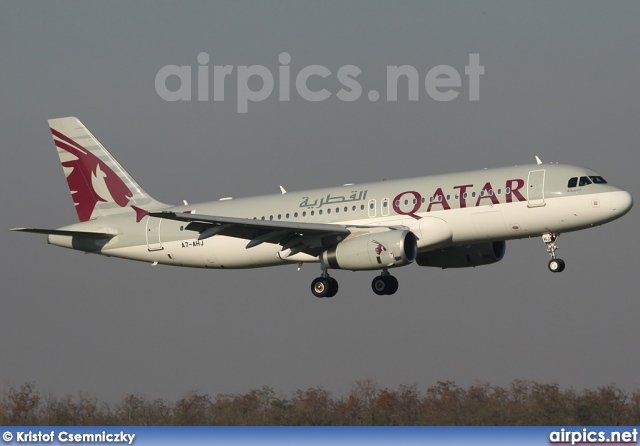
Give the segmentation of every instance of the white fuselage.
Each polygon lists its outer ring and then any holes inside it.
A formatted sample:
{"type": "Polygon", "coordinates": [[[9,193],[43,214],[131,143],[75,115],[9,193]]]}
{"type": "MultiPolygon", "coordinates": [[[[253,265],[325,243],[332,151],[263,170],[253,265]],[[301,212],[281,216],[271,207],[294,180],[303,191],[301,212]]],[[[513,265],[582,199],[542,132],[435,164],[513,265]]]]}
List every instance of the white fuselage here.
{"type": "MultiPolygon", "coordinates": [[[[249,198],[234,199],[165,208],[161,210],[218,216],[232,216],[254,220],[337,224],[351,226],[405,227],[417,235],[419,252],[468,244],[524,238],[550,233],[556,234],[583,229],[611,221],[625,214],[632,207],[632,198],[628,192],[608,184],[593,184],[571,188],[566,185],[569,178],[598,175],[584,168],[551,164],[489,169],[471,172],[365,184],[249,198]]],[[[218,235],[198,241],[198,232],[187,230],[184,222],[146,216],[137,221],[133,212],[123,212],[68,226],[64,230],[105,232],[116,235],[104,245],[78,244],[71,236],[49,235],[49,242],[56,245],[123,258],[169,265],[216,268],[247,268],[288,264],[292,262],[318,262],[318,257],[303,253],[283,257],[281,244],[267,242],[246,249],[247,239],[218,235]]]]}

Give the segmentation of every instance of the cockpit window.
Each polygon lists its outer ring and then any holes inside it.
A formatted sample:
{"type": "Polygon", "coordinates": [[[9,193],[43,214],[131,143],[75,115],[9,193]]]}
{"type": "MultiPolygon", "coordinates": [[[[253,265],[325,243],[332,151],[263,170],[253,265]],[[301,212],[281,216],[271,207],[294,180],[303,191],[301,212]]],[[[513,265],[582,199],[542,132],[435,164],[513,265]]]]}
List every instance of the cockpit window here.
{"type": "Polygon", "coordinates": [[[567,187],[572,188],[585,186],[591,184],[607,184],[606,180],[600,176],[585,176],[581,177],[574,177],[569,179],[567,187]]]}
{"type": "Polygon", "coordinates": [[[591,176],[589,177],[594,184],[607,184],[607,182],[603,177],[599,176],[591,176]]]}
{"type": "Polygon", "coordinates": [[[583,176],[585,177],[580,177],[579,181],[579,185],[580,187],[585,186],[591,184],[591,179],[590,181],[589,177],[583,176]]]}

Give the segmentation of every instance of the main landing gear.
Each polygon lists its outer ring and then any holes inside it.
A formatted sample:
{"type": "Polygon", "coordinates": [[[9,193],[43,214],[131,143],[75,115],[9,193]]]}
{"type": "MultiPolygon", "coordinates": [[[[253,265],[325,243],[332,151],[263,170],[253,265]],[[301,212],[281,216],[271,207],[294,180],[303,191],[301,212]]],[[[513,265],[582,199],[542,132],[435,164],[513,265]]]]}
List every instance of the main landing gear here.
{"type": "Polygon", "coordinates": [[[385,269],[382,274],[374,278],[372,282],[372,289],[376,295],[390,295],[394,294],[397,290],[399,285],[397,279],[393,276],[385,269]]]}
{"type": "Polygon", "coordinates": [[[565,263],[563,260],[556,258],[555,251],[559,248],[555,243],[559,236],[559,234],[551,233],[547,233],[542,236],[542,239],[546,246],[547,251],[551,258],[548,264],[548,267],[551,272],[557,273],[562,272],[565,268],[565,263]]]}
{"type": "Polygon", "coordinates": [[[311,285],[311,290],[314,296],[321,298],[325,297],[329,298],[335,296],[338,291],[339,286],[337,280],[331,277],[324,271],[321,277],[314,279],[311,285]]]}
{"type": "MultiPolygon", "coordinates": [[[[330,277],[325,269],[323,269],[322,275],[312,281],[311,290],[314,296],[321,298],[327,297],[328,298],[335,296],[338,291],[338,283],[335,278],[330,277]]],[[[371,287],[375,294],[380,295],[393,295],[398,289],[398,280],[385,269],[381,274],[373,279],[371,287]]]]}

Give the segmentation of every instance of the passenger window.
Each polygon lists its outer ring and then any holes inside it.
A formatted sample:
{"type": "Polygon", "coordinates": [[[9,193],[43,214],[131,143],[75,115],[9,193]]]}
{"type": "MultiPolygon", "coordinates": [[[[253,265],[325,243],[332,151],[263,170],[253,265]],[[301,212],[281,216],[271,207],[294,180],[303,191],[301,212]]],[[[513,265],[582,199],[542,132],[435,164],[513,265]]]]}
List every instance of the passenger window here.
{"type": "Polygon", "coordinates": [[[573,188],[577,187],[577,182],[578,178],[576,177],[572,177],[568,182],[568,188],[573,188]]]}
{"type": "Polygon", "coordinates": [[[587,177],[580,177],[579,185],[580,187],[585,186],[591,184],[591,180],[587,177]]]}

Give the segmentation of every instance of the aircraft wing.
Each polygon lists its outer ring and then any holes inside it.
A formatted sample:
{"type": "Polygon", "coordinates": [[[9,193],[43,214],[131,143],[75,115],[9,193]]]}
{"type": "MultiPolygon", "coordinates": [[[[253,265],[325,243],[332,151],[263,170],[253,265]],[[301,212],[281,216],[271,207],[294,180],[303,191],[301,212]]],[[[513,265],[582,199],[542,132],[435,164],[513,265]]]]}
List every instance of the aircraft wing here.
{"type": "Polygon", "coordinates": [[[277,221],[205,215],[164,211],[166,212],[150,212],[149,216],[187,222],[185,229],[198,232],[200,240],[217,235],[222,235],[250,240],[246,245],[247,249],[266,242],[279,244],[283,246],[283,251],[287,250],[286,256],[292,255],[299,252],[304,252],[314,255],[318,254],[317,249],[337,244],[352,232],[345,225],[313,223],[277,221]]]}

